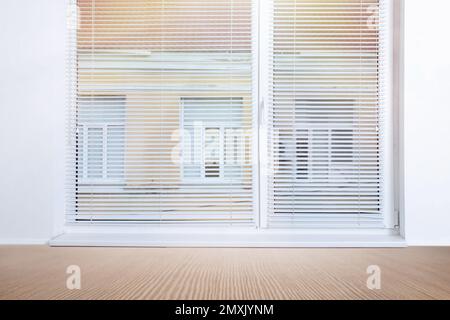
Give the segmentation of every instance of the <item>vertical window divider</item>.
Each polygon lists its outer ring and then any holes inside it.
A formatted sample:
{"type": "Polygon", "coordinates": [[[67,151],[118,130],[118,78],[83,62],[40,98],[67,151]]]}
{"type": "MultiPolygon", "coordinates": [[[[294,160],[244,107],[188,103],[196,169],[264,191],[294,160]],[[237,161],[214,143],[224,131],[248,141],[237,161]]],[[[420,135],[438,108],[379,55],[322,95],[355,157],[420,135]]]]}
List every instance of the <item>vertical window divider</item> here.
{"type": "Polygon", "coordinates": [[[270,102],[270,92],[269,88],[271,71],[270,66],[270,51],[272,43],[271,39],[272,17],[272,0],[259,1],[258,12],[258,72],[259,70],[258,79],[258,165],[259,179],[258,183],[259,197],[259,228],[264,229],[268,228],[268,191],[270,175],[270,168],[268,167],[271,162],[268,146],[268,127],[269,121],[268,112],[269,114],[268,106],[270,102]]]}
{"type": "MultiPolygon", "coordinates": [[[[252,87],[253,91],[252,112],[252,132],[244,132],[242,137],[244,144],[248,137],[252,145],[252,155],[253,177],[252,181],[253,185],[253,196],[254,202],[253,206],[255,223],[255,228],[259,229],[263,226],[265,217],[264,211],[264,196],[262,193],[262,185],[264,181],[262,169],[261,156],[263,152],[261,148],[262,144],[261,139],[263,135],[261,131],[263,127],[261,110],[263,110],[263,103],[262,93],[264,92],[261,87],[262,81],[261,77],[263,69],[261,66],[261,28],[263,21],[261,18],[262,6],[268,1],[252,0],[252,7],[253,12],[252,17],[252,45],[253,59],[252,63],[253,73],[253,83],[252,87]]],[[[244,160],[240,159],[247,165],[247,156],[243,155],[244,160]]]]}

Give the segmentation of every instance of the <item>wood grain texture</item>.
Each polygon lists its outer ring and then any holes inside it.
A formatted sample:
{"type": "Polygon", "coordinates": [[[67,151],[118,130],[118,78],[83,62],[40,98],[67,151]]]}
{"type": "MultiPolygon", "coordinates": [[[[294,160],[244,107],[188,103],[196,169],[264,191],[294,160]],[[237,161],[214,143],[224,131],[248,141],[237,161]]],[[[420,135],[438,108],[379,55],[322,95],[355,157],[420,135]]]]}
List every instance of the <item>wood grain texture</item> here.
{"type": "Polygon", "coordinates": [[[450,299],[450,248],[366,249],[243,249],[133,248],[51,248],[44,246],[2,246],[0,250],[0,299],[450,299]],[[82,289],[77,291],[66,290],[66,268],[70,265],[79,265],[82,272],[82,289]],[[382,290],[371,291],[366,288],[366,270],[369,265],[379,265],[382,271],[382,290]]]}

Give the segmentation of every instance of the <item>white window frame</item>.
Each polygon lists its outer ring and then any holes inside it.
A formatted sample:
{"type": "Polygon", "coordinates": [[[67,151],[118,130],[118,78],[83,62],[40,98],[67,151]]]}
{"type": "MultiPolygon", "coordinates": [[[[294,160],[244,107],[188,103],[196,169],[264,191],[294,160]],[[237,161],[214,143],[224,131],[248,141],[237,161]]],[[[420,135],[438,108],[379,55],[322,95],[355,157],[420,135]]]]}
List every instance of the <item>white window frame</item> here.
{"type": "MultiPolygon", "coordinates": [[[[200,122],[194,125],[195,126],[194,130],[200,130],[200,141],[199,141],[201,153],[200,173],[201,177],[196,178],[192,177],[186,177],[184,173],[185,160],[184,151],[184,147],[185,121],[184,117],[185,111],[185,99],[193,100],[198,99],[203,99],[207,98],[203,96],[201,97],[182,97],[180,102],[181,108],[179,116],[180,129],[180,173],[183,183],[194,183],[205,184],[209,183],[216,184],[227,184],[231,181],[236,182],[242,181],[242,179],[238,177],[228,178],[224,176],[226,163],[225,162],[225,131],[229,129],[237,130],[241,129],[225,121],[216,121],[200,122]],[[211,128],[215,128],[219,129],[219,170],[220,178],[209,178],[205,176],[205,147],[204,149],[205,141],[205,130],[211,128]]],[[[240,152],[244,157],[246,137],[242,136],[243,141],[240,147],[242,149],[240,152]]],[[[215,99],[227,99],[227,97],[212,97],[215,99]]],[[[240,97],[236,97],[236,99],[240,99],[240,97]]]]}
{"type": "MultiPolygon", "coordinates": [[[[93,122],[88,124],[81,124],[78,126],[78,130],[83,130],[83,144],[79,147],[83,148],[83,162],[80,168],[79,180],[79,184],[82,185],[123,184],[125,181],[125,179],[108,178],[108,159],[107,154],[108,150],[108,129],[111,127],[120,127],[125,129],[125,123],[114,122],[102,123],[97,123],[93,122]],[[88,150],[89,146],[88,135],[88,129],[102,129],[102,178],[88,178],[88,150]]],[[[125,148],[125,141],[124,146],[125,148]]]]}
{"type": "MultiPolygon", "coordinates": [[[[388,75],[388,96],[392,97],[386,103],[388,112],[385,116],[385,134],[383,138],[384,161],[390,165],[384,166],[384,175],[388,180],[383,183],[388,187],[383,189],[384,206],[383,213],[387,228],[382,230],[353,229],[337,230],[323,228],[304,230],[264,230],[267,226],[267,180],[263,178],[267,175],[268,151],[267,131],[268,121],[266,106],[270,100],[269,75],[269,47],[265,44],[271,41],[270,28],[272,8],[269,0],[254,0],[255,14],[253,18],[254,39],[253,44],[255,54],[253,63],[256,67],[257,79],[253,86],[257,107],[254,111],[253,127],[258,129],[258,138],[254,139],[253,154],[254,178],[255,220],[259,228],[251,230],[226,231],[222,228],[201,229],[194,227],[184,227],[120,224],[122,223],[87,225],[74,225],[57,218],[58,228],[63,234],[49,242],[55,246],[86,245],[127,246],[131,245],[142,246],[225,246],[260,247],[373,247],[405,247],[403,228],[398,221],[404,221],[404,213],[397,210],[403,205],[399,201],[401,190],[394,189],[394,180],[398,179],[402,165],[399,161],[399,147],[394,139],[394,130],[401,131],[402,114],[398,109],[397,103],[401,103],[402,90],[401,85],[403,74],[401,67],[394,68],[393,62],[402,63],[403,8],[405,0],[392,0],[388,13],[389,28],[389,36],[386,42],[387,52],[394,52],[386,58],[387,68],[393,72],[388,75]],[[200,235],[200,240],[193,242],[186,241],[193,234],[200,235]],[[284,240],[289,235],[289,244],[284,240]],[[394,27],[394,20],[399,24],[394,27]],[[396,208],[394,202],[399,202],[396,208]],[[115,234],[109,238],[108,234],[115,234]],[[226,238],[231,234],[233,238],[226,238]],[[123,235],[117,239],[118,234],[123,235]],[[394,98],[396,103],[394,110],[394,98]]],[[[73,95],[76,86],[69,85],[69,96],[73,95]]],[[[68,59],[73,63],[73,52],[76,48],[72,47],[68,59]]],[[[71,38],[76,37],[76,28],[71,28],[71,38]]],[[[74,101],[70,99],[70,109],[74,110],[74,101]]],[[[401,132],[396,132],[396,137],[401,141],[401,132]]],[[[73,142],[69,140],[69,147],[73,147],[73,142]]],[[[184,124],[180,123],[182,129],[184,124]]]]}
{"type": "MultiPolygon", "coordinates": [[[[350,131],[345,124],[335,124],[332,128],[328,127],[324,127],[319,124],[306,124],[299,128],[291,128],[292,133],[293,141],[297,147],[298,139],[302,137],[305,138],[307,143],[306,148],[308,150],[306,153],[308,161],[307,162],[308,166],[306,168],[305,173],[305,177],[301,180],[312,181],[311,175],[312,167],[311,159],[314,158],[312,146],[315,134],[318,130],[322,136],[326,132],[328,142],[327,144],[327,148],[329,167],[330,171],[332,169],[332,165],[335,161],[333,158],[333,133],[340,130],[343,131],[343,130],[350,131]]],[[[304,100],[298,99],[295,102],[295,109],[300,106],[309,107],[309,105],[304,100]],[[303,103],[300,105],[299,102],[303,103]]],[[[350,105],[350,100],[342,99],[322,99],[328,103],[347,101],[350,105]]],[[[357,158],[353,151],[351,158],[349,157],[349,161],[354,162],[357,158]]],[[[299,168],[297,162],[293,164],[293,168],[296,172],[299,168]]]]}
{"type": "MultiPolygon", "coordinates": [[[[200,139],[197,143],[200,145],[201,155],[200,153],[201,162],[199,163],[200,167],[200,173],[201,177],[186,177],[184,174],[185,161],[184,144],[180,147],[183,149],[180,154],[181,163],[180,170],[182,174],[182,180],[186,183],[201,183],[203,184],[208,183],[221,184],[219,183],[227,184],[231,181],[241,181],[242,179],[238,177],[234,177],[230,178],[225,176],[226,164],[225,154],[226,140],[226,130],[238,130],[240,129],[224,123],[225,122],[210,122],[200,125],[195,129],[200,130],[200,139]],[[205,133],[207,129],[219,129],[219,177],[216,178],[206,177],[206,163],[205,146],[206,142],[205,133]]],[[[244,147],[241,143],[239,147],[241,155],[244,153],[244,147]]],[[[183,134],[182,139],[184,143],[184,131],[183,134]]]]}
{"type": "MultiPolygon", "coordinates": [[[[394,113],[399,111],[394,109],[393,98],[394,100],[394,71],[393,58],[399,44],[394,43],[394,15],[399,13],[394,11],[395,0],[381,0],[386,2],[388,6],[386,19],[388,34],[383,44],[385,48],[386,55],[384,56],[385,68],[390,71],[386,73],[385,78],[386,90],[385,94],[387,98],[384,103],[383,135],[380,138],[380,146],[384,151],[382,154],[381,163],[383,163],[381,176],[383,180],[381,195],[382,203],[381,214],[383,223],[386,230],[398,230],[399,226],[399,216],[398,211],[395,207],[395,199],[397,191],[394,187],[395,174],[394,167],[396,153],[394,142],[394,113]]],[[[270,55],[268,46],[260,46],[259,64],[260,120],[259,148],[261,157],[260,176],[265,177],[269,176],[268,165],[272,160],[268,158],[269,152],[267,132],[270,122],[267,105],[271,103],[272,99],[270,84],[270,76],[271,66],[270,55]]],[[[273,15],[273,8],[272,1],[261,1],[259,11],[259,38],[261,43],[272,43],[272,35],[271,30],[273,15]]],[[[260,209],[261,228],[268,228],[268,223],[269,210],[267,205],[269,197],[268,192],[269,188],[267,179],[261,179],[259,184],[260,188],[260,209]]],[[[328,226],[324,224],[325,228],[329,227],[333,228],[332,224],[328,226]]]]}
{"type": "MultiPolygon", "coordinates": [[[[83,138],[82,145],[79,145],[80,141],[77,137],[75,148],[83,150],[83,161],[81,165],[78,158],[77,163],[79,167],[78,180],[78,185],[85,187],[91,185],[115,185],[119,186],[125,184],[125,178],[120,179],[114,178],[108,178],[108,129],[111,127],[119,127],[124,130],[123,145],[124,152],[123,157],[123,161],[125,162],[126,144],[126,137],[125,133],[126,125],[126,117],[125,113],[126,109],[126,97],[118,95],[94,95],[90,96],[83,96],[84,99],[90,99],[94,100],[103,97],[122,99],[124,103],[124,115],[121,121],[116,120],[112,121],[106,121],[98,122],[94,121],[90,122],[77,120],[76,126],[78,135],[82,132],[83,138]],[[91,129],[102,129],[102,178],[88,178],[88,151],[89,147],[88,130],[91,129]]],[[[125,163],[123,165],[123,171],[125,175],[125,163]]]]}

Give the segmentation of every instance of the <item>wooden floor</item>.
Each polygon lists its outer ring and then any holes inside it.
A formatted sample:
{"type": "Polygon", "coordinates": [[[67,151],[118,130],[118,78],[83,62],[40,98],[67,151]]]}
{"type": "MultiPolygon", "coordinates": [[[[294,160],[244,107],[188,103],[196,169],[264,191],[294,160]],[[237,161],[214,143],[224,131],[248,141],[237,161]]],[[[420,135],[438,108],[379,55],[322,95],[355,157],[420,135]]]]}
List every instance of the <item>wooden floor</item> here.
{"type": "Polygon", "coordinates": [[[154,249],[136,248],[51,248],[44,246],[0,246],[0,299],[450,299],[450,248],[368,249],[188,249],[166,248],[154,249]],[[366,285],[367,275],[366,270],[369,265],[378,265],[381,269],[382,290],[370,291],[366,285]],[[66,268],[70,265],[78,265],[81,269],[81,290],[67,290],[66,285],[66,268]]]}

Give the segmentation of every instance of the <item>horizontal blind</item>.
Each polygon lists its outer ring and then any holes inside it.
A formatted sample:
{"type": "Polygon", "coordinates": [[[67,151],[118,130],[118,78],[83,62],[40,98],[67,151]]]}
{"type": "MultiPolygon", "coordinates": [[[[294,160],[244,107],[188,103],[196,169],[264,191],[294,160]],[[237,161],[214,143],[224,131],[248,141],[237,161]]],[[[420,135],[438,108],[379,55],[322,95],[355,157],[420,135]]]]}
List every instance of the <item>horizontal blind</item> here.
{"type": "Polygon", "coordinates": [[[268,227],[372,227],[382,226],[382,169],[383,103],[384,95],[382,83],[384,70],[383,53],[383,34],[386,30],[384,0],[273,0],[271,33],[269,115],[268,139],[270,164],[268,190],[268,227]]]}
{"type": "Polygon", "coordinates": [[[254,188],[253,148],[252,134],[256,97],[253,93],[254,68],[253,9],[251,0],[79,0],[72,3],[76,6],[77,26],[71,31],[70,77],[69,158],[68,209],[67,218],[68,222],[124,222],[224,224],[242,225],[254,224],[253,203],[254,188]]]}

